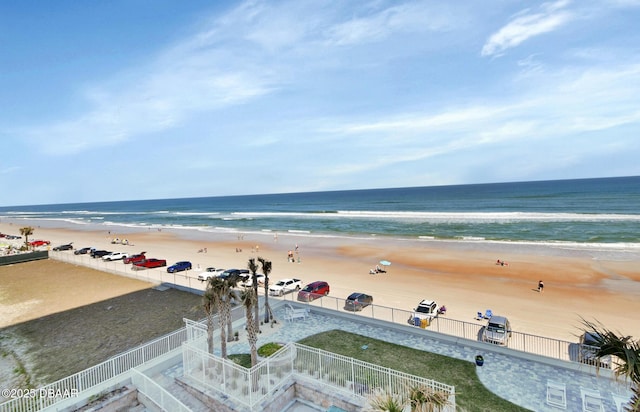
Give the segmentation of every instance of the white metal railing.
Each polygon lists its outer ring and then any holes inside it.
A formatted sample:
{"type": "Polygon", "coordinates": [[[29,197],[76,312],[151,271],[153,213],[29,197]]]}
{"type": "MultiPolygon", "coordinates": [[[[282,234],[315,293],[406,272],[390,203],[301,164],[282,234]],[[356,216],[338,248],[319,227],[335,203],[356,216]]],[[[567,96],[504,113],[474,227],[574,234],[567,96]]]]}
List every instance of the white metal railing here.
{"type": "Polygon", "coordinates": [[[425,388],[432,392],[445,394],[448,399],[448,405],[441,411],[455,411],[455,387],[432,380],[420,377],[333,353],[299,344],[293,344],[296,352],[293,367],[297,374],[305,375],[338,389],[347,391],[352,394],[368,398],[380,393],[393,394],[403,394],[413,387],[425,388]]]}
{"type": "Polygon", "coordinates": [[[38,411],[70,398],[81,398],[84,392],[88,391],[98,386],[103,385],[127,373],[133,368],[144,364],[156,358],[181,347],[182,343],[188,339],[185,327],[109,359],[95,366],[34,390],[32,397],[18,397],[0,404],[0,412],[23,412],[38,411]]]}
{"type": "Polygon", "coordinates": [[[234,400],[252,411],[260,407],[260,403],[288,381],[296,376],[304,376],[322,382],[324,387],[330,387],[360,398],[363,404],[367,398],[380,393],[402,393],[412,387],[418,386],[427,388],[434,392],[444,393],[450,402],[442,411],[455,411],[455,387],[397,371],[296,343],[289,343],[272,356],[249,369],[240,366],[228,360],[214,356],[188,342],[183,345],[183,360],[184,376],[194,380],[215,393],[234,400]]]}
{"type": "Polygon", "coordinates": [[[131,379],[133,384],[139,392],[143,394],[157,405],[161,410],[171,412],[191,412],[190,408],[185,405],[165,389],[143,373],[134,368],[131,370],[132,374],[131,379]]]}
{"type": "MultiPolygon", "coordinates": [[[[88,255],[74,255],[72,251],[63,251],[53,252],[53,251],[48,254],[51,259],[59,260],[65,262],[88,267],[105,272],[153,283],[170,283],[187,289],[204,291],[206,287],[206,283],[197,279],[198,270],[195,266],[193,270],[173,273],[168,273],[165,267],[137,270],[132,270],[133,264],[124,264],[122,260],[114,261],[105,261],[100,258],[92,258],[88,255]]],[[[170,265],[174,262],[166,262],[170,265]]]]}
{"type": "MultiPolygon", "coordinates": [[[[580,358],[580,344],[558,339],[512,331],[511,336],[508,341],[507,347],[514,350],[565,361],[586,363],[595,365],[595,363],[580,358]]],[[[445,316],[438,316],[431,319],[425,329],[444,334],[465,339],[482,342],[482,331],[485,326],[486,321],[482,320],[475,322],[462,321],[445,316]]],[[[408,321],[412,318],[413,311],[371,304],[358,312],[349,312],[356,316],[362,316],[367,318],[383,320],[417,329],[421,328],[408,321]]],[[[344,312],[344,299],[327,296],[308,302],[296,302],[297,305],[304,305],[310,308],[317,307],[344,312]]],[[[296,301],[297,293],[290,293],[280,297],[271,297],[271,299],[290,301],[296,301]]],[[[490,343],[483,343],[487,345],[494,346],[490,343]]]]}

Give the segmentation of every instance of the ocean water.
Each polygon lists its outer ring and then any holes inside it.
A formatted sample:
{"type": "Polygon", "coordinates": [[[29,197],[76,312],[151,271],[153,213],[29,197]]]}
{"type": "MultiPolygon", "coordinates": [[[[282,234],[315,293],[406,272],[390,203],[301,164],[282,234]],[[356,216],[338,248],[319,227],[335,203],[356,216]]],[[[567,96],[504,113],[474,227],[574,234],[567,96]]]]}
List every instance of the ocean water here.
{"type": "Polygon", "coordinates": [[[640,251],[640,177],[610,178],[424,187],[261,195],[149,200],[8,207],[0,207],[0,219],[25,220],[48,226],[110,230],[114,232],[144,228],[156,228],[196,233],[285,233],[293,235],[325,237],[389,237],[437,242],[493,242],[548,245],[593,249],[615,249],[640,251]]]}

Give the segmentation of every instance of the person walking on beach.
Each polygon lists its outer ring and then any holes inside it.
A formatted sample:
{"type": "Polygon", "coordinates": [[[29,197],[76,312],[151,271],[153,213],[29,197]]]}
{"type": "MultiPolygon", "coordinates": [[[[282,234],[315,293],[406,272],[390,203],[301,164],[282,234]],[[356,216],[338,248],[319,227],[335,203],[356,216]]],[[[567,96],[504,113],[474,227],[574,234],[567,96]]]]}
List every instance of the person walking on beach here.
{"type": "Polygon", "coordinates": [[[538,285],[538,292],[541,293],[543,292],[544,285],[542,280],[539,280],[538,285]]]}

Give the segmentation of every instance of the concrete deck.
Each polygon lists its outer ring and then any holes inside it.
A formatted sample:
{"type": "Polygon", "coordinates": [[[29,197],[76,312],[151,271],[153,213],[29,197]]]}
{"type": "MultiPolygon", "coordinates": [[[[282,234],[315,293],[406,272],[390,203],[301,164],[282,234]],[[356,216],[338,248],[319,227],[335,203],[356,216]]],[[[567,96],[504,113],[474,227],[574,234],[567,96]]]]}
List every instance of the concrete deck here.
{"type": "MultiPolygon", "coordinates": [[[[556,411],[561,409],[547,405],[546,401],[548,380],[566,384],[567,394],[567,411],[583,411],[580,388],[590,389],[598,391],[603,400],[605,411],[617,412],[612,394],[631,396],[625,383],[616,381],[606,374],[596,375],[590,366],[550,359],[500,348],[488,344],[444,336],[427,330],[367,319],[357,315],[337,313],[323,309],[313,310],[310,317],[290,322],[280,322],[279,326],[273,330],[268,326],[263,326],[258,342],[258,346],[268,342],[294,342],[311,335],[324,331],[338,329],[393,343],[472,362],[477,354],[483,355],[485,362],[482,367],[477,367],[478,376],[483,384],[499,396],[525,408],[536,411],[556,411]]],[[[238,342],[229,342],[228,354],[246,353],[250,351],[248,343],[242,339],[238,342]]],[[[165,378],[172,378],[181,374],[181,363],[172,368],[164,371],[165,378]]],[[[279,307],[274,311],[277,319],[284,319],[284,307],[279,307]]]]}

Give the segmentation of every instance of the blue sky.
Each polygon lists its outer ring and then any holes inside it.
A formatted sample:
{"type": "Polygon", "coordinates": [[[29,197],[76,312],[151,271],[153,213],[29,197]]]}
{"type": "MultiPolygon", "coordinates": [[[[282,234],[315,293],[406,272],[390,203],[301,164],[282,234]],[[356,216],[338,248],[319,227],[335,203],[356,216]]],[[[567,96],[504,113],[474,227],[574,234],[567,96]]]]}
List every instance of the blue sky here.
{"type": "Polygon", "coordinates": [[[96,2],[28,1],[0,3],[0,206],[394,187],[640,175],[640,0],[527,2],[498,0],[478,1],[263,1],[233,2],[146,0],[96,2]]]}

